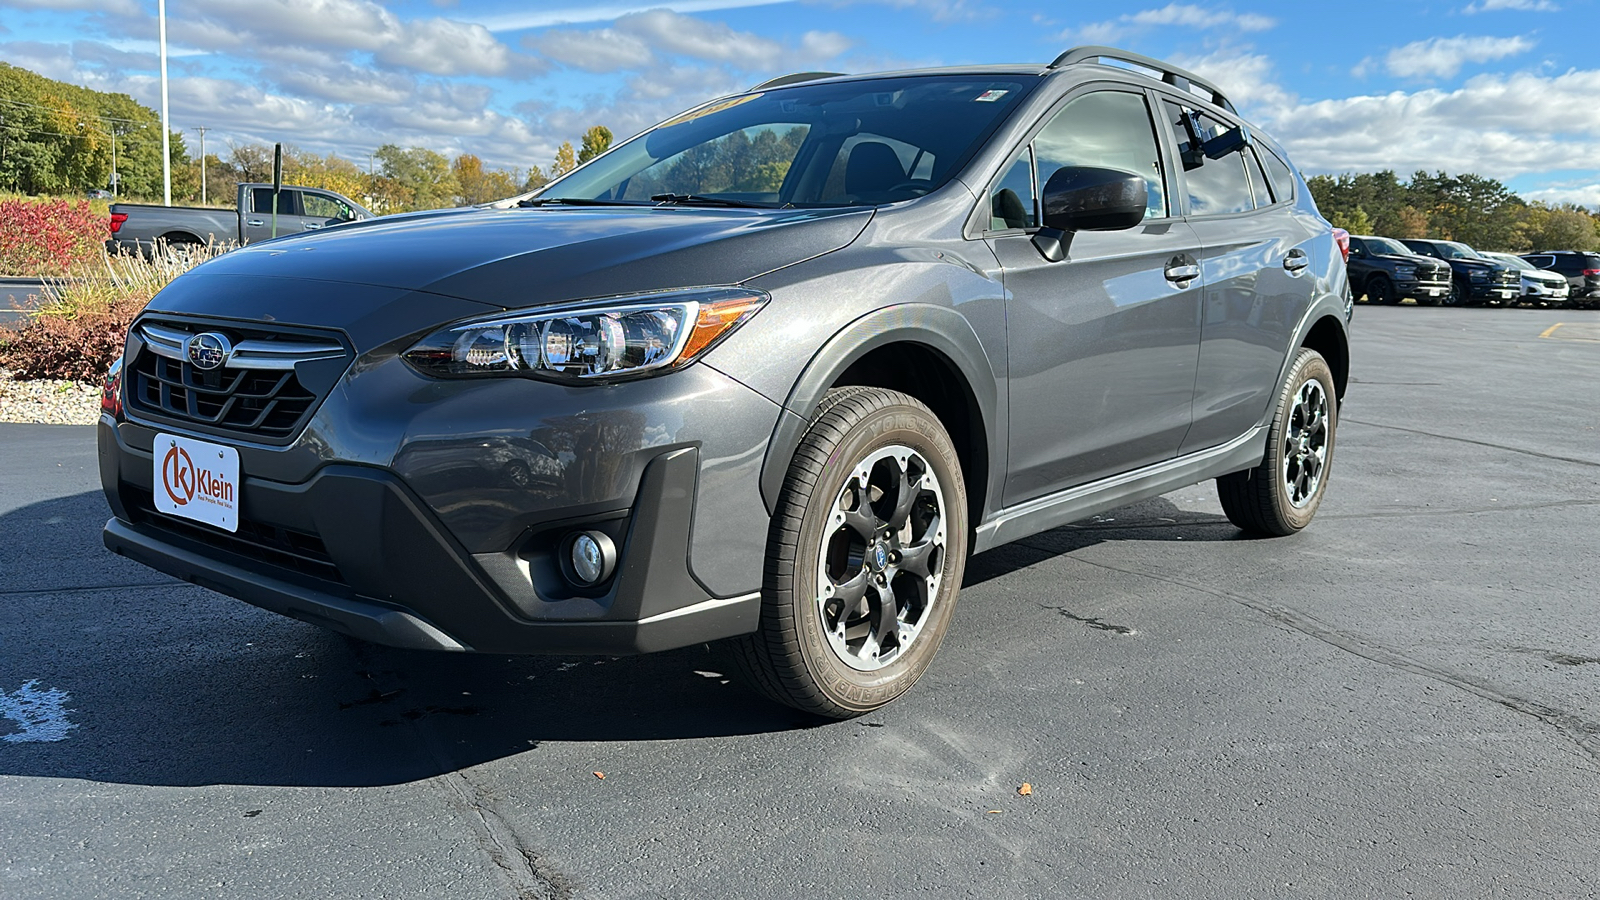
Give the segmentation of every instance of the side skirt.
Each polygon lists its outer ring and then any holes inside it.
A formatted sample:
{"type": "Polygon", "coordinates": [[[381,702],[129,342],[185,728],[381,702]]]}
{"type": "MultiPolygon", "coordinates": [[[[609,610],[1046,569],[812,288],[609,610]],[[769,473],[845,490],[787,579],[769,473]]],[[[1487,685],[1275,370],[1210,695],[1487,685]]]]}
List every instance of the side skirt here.
{"type": "Polygon", "coordinates": [[[972,552],[977,553],[1102,512],[1163,494],[1205,480],[1258,466],[1265,456],[1266,427],[1257,426],[1238,438],[1225,444],[1045,496],[999,511],[987,522],[978,528],[972,552]]]}

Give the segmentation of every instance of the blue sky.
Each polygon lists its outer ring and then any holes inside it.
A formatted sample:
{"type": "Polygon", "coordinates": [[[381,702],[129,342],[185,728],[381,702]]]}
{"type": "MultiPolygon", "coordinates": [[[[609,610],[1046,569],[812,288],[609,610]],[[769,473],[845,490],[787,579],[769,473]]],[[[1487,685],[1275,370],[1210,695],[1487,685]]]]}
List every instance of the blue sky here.
{"type": "MultiPolygon", "coordinates": [[[[1277,137],[1306,172],[1468,170],[1503,180],[1528,198],[1600,204],[1600,0],[1457,0],[1453,2],[1231,3],[1019,3],[1003,0],[686,0],[682,2],[441,0],[172,0],[168,3],[172,124],[193,139],[195,126],[208,126],[208,150],[233,142],[276,141],[360,161],[382,142],[425,146],[449,154],[472,152],[501,167],[547,166],[557,145],[597,123],[625,136],[690,105],[791,70],[859,72],[929,65],[1047,61],[1071,45],[1105,42],[1186,65],[1218,81],[1251,119],[1277,137]]],[[[0,60],[98,89],[123,91],[152,106],[157,102],[155,0],[0,0],[0,60]]]]}

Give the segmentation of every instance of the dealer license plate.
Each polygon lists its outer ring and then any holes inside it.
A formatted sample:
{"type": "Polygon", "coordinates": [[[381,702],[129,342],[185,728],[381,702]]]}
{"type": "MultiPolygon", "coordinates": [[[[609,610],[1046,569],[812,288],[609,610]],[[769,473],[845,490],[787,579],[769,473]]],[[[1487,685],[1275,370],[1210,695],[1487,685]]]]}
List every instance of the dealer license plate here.
{"type": "Polygon", "coordinates": [[[232,532],[238,530],[239,484],[239,460],[237,451],[233,448],[169,434],[157,434],[154,445],[154,501],[159,512],[200,522],[232,532]]]}

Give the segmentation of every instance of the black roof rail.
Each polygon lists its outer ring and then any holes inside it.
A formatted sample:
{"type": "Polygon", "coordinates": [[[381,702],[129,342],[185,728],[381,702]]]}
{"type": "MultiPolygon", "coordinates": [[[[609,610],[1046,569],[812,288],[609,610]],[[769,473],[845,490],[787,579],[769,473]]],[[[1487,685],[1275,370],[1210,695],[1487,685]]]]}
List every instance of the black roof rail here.
{"type": "Polygon", "coordinates": [[[1091,45],[1072,48],[1061,54],[1048,67],[1054,69],[1085,62],[1097,62],[1103,59],[1114,60],[1134,65],[1160,73],[1161,81],[1189,93],[1191,84],[1209,93],[1211,101],[1218,106],[1231,112],[1237,112],[1234,106],[1216,85],[1184,69],[1138,54],[1106,46],[1091,45]]]}
{"type": "Polygon", "coordinates": [[[800,72],[777,77],[761,83],[751,88],[750,91],[757,91],[826,78],[841,76],[846,73],[826,72],[800,72]]]}

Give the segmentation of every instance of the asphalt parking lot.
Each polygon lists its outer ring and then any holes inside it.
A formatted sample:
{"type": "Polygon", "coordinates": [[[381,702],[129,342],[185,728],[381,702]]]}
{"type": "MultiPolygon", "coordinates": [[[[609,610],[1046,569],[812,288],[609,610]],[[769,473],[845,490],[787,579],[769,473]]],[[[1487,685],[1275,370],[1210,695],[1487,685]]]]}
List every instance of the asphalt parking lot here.
{"type": "Polygon", "coordinates": [[[756,698],[712,647],[630,659],[461,657],[365,646],[153,573],[104,552],[92,428],[0,425],[0,692],[0,866],[0,897],[453,898],[640,897],[1595,897],[1600,891],[1600,312],[1408,308],[1357,309],[1352,384],[1342,417],[1329,495],[1315,524],[1294,539],[1244,540],[1223,518],[1207,483],[973,558],[951,635],[925,680],[892,707],[855,721],[817,726],[756,698]]]}

